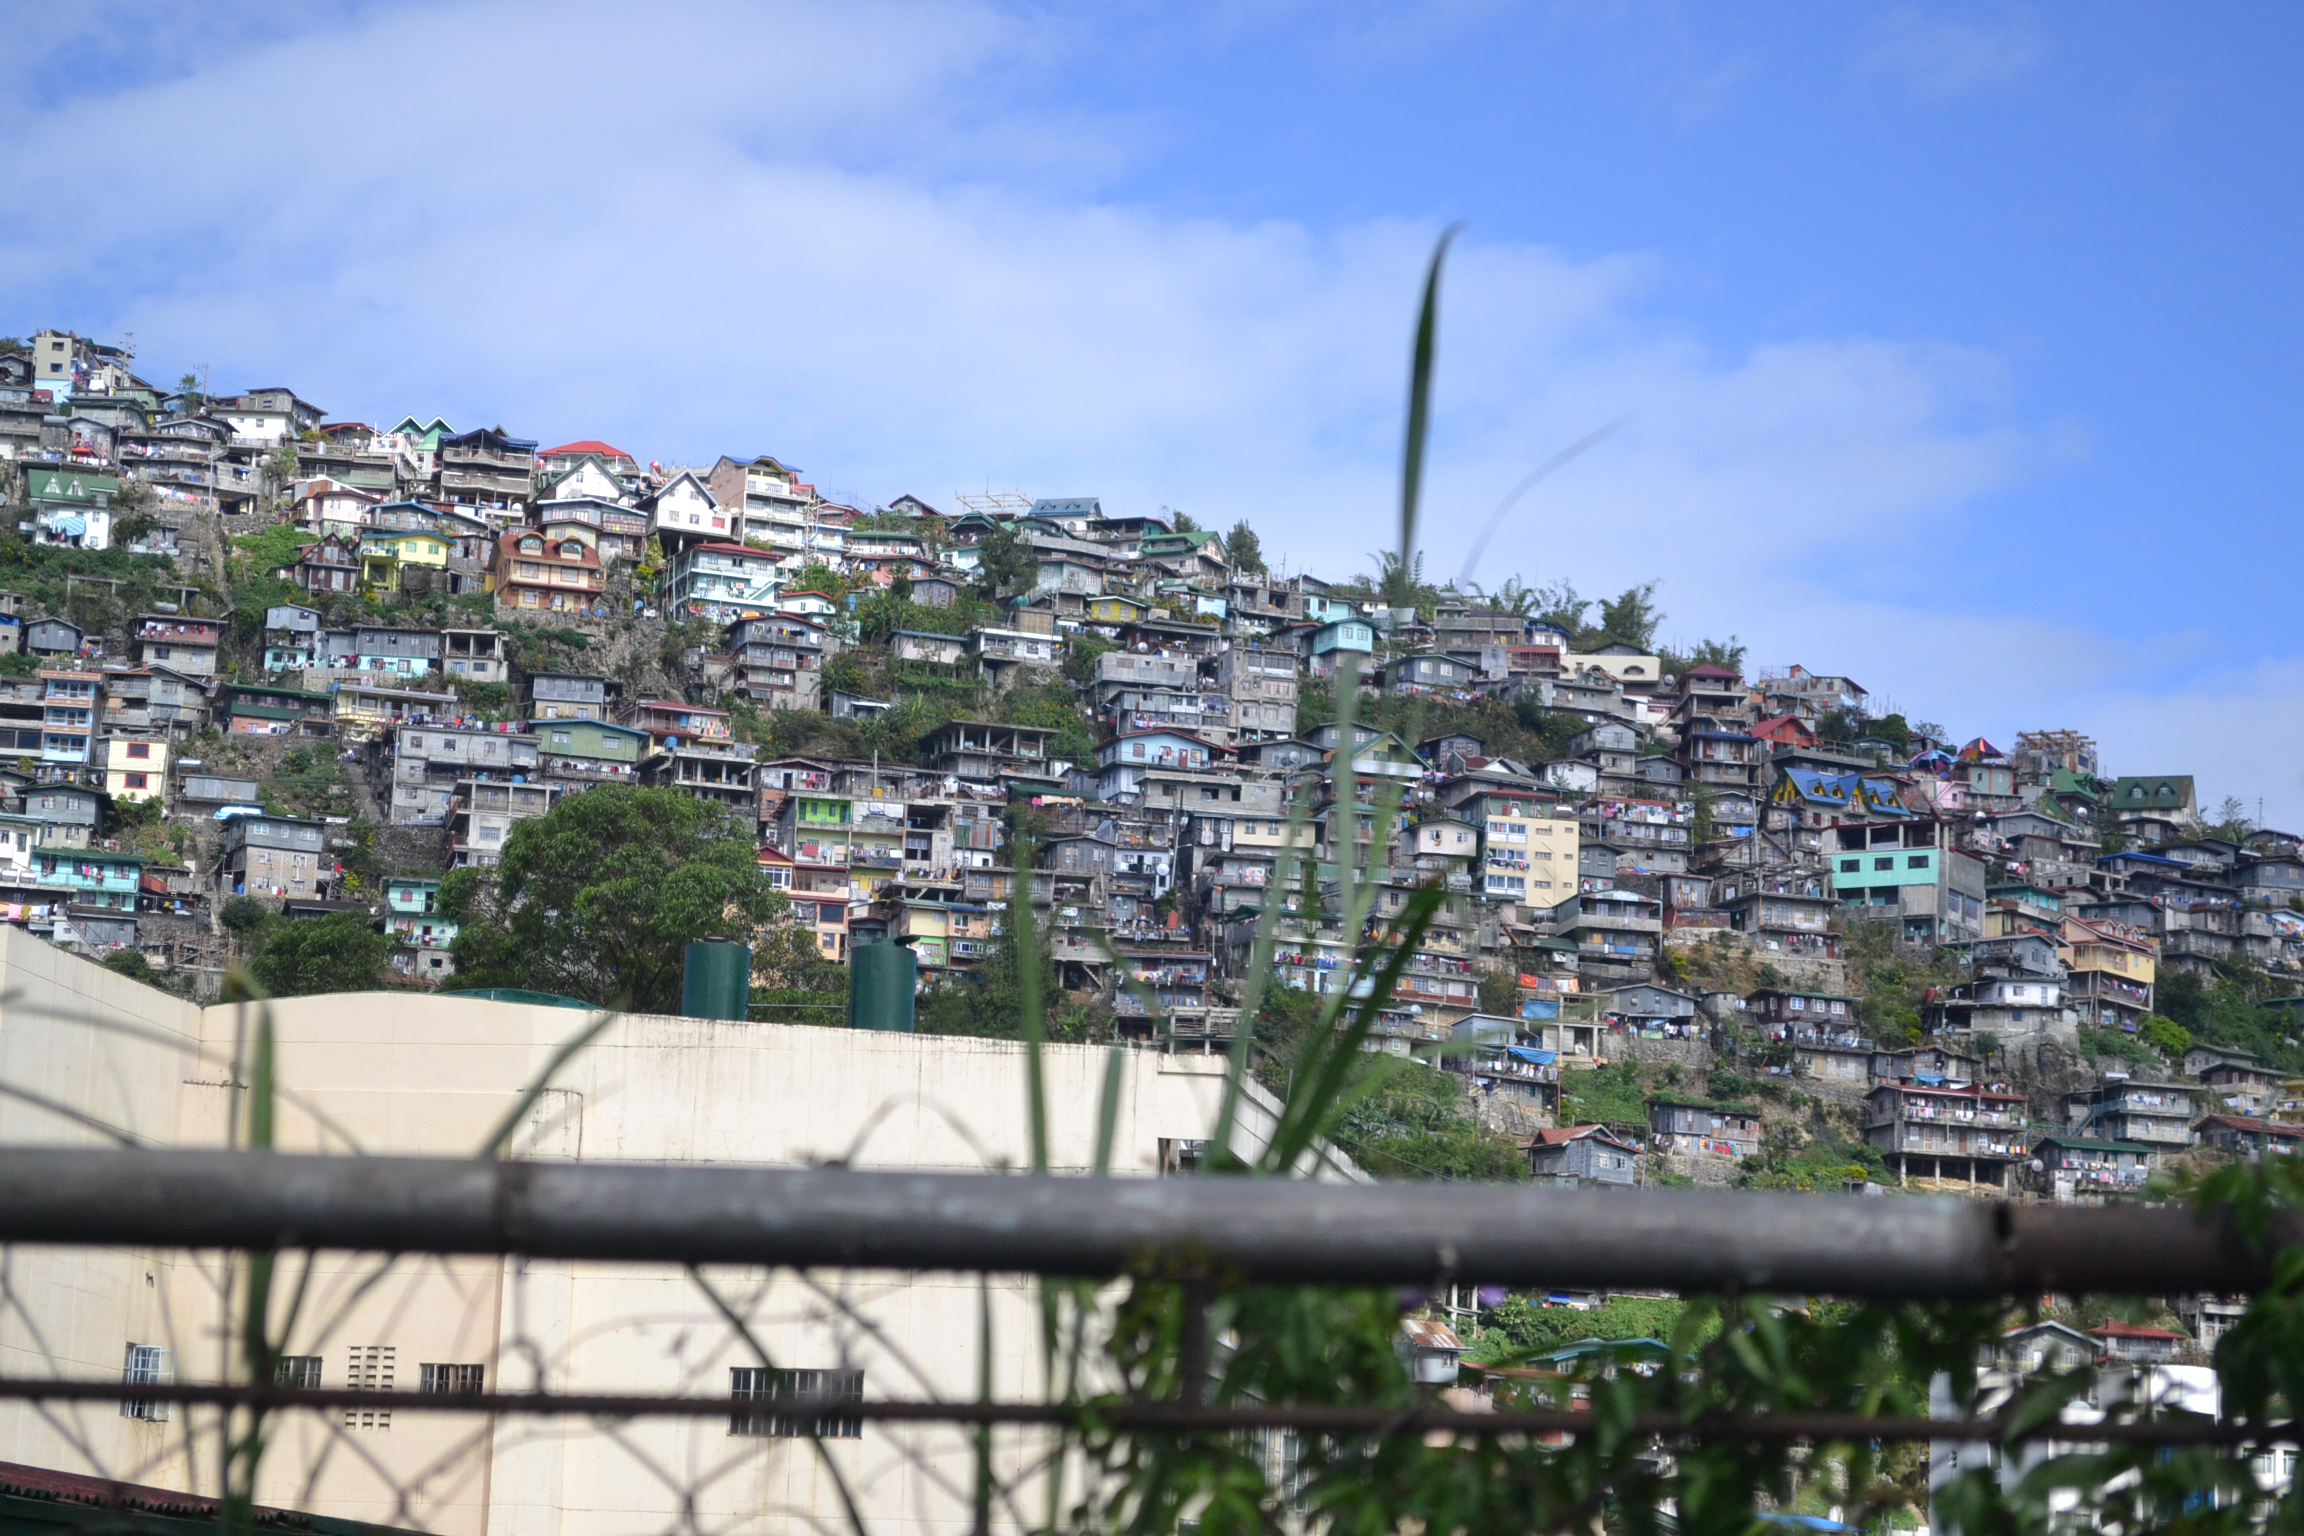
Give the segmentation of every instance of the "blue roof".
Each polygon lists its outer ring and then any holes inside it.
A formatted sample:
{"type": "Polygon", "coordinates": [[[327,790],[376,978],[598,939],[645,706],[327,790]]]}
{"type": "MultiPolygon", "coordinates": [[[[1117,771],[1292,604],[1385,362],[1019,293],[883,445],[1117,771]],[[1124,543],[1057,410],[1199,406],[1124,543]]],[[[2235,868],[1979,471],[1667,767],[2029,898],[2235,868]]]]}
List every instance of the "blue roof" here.
{"type": "Polygon", "coordinates": [[[1801,798],[1837,808],[1864,808],[1885,816],[1907,817],[1914,814],[1900,802],[1896,785],[1890,780],[1869,777],[1857,772],[1830,773],[1817,769],[1788,768],[1783,771],[1787,780],[1801,798]]]}

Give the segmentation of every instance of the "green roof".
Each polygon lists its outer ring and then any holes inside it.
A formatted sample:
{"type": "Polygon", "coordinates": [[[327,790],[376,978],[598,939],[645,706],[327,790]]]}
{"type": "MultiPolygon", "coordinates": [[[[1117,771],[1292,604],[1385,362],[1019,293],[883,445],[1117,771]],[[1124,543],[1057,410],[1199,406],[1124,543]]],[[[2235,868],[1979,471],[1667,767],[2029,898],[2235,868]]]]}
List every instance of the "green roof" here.
{"type": "Polygon", "coordinates": [[[2101,797],[2101,784],[2093,776],[2080,773],[2070,769],[2058,768],[2051,773],[2048,784],[2050,794],[2072,794],[2093,800],[2101,797]]]}
{"type": "Polygon", "coordinates": [[[2113,809],[2124,812],[2142,809],[2179,810],[2192,803],[2193,780],[2190,775],[2122,776],[2114,780],[2110,797],[2113,809]]]}

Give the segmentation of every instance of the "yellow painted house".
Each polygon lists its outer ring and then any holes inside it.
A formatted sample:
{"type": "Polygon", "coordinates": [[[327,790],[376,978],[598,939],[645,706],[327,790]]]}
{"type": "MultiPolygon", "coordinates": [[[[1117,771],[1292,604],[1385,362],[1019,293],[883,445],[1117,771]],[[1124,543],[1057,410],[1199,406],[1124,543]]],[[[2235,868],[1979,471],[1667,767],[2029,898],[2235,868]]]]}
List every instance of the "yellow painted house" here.
{"type": "Polygon", "coordinates": [[[1089,598],[1084,605],[1087,618],[1095,623],[1129,624],[1142,620],[1147,610],[1147,605],[1134,599],[1114,594],[1108,594],[1089,598]]]}
{"type": "Polygon", "coordinates": [[[441,570],[446,568],[451,547],[449,541],[431,532],[412,531],[373,531],[362,538],[359,548],[362,586],[370,591],[396,591],[401,589],[404,572],[413,566],[441,570]]]}

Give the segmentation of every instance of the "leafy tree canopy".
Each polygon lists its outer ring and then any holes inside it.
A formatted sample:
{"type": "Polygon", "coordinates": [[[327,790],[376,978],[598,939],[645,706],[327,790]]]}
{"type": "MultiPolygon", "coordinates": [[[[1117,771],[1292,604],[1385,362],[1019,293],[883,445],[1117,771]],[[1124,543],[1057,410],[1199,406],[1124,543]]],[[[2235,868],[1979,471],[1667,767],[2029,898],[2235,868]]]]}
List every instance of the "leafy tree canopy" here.
{"type": "Polygon", "coordinates": [[[1258,536],[1245,520],[1237,521],[1223,541],[1228,564],[1237,572],[1264,572],[1266,567],[1258,536]]]}
{"type": "Polygon", "coordinates": [[[1563,1305],[1544,1305],[1516,1295],[1508,1298],[1485,1319],[1486,1325],[1469,1355],[1483,1364],[1538,1355],[1587,1339],[1622,1341],[1644,1338],[1670,1341],[1687,1304],[1675,1298],[1611,1297],[1598,1307],[1584,1309],[1563,1305]]]}
{"type": "Polygon", "coordinates": [[[340,912],[317,918],[291,921],[280,926],[250,966],[252,976],[269,995],[280,997],[372,990],[377,986],[384,966],[389,941],[370,927],[371,920],[361,912],[340,912]]]}
{"type": "MultiPolygon", "coordinates": [[[[993,949],[971,969],[922,994],[916,1009],[916,1027],[920,1033],[1018,1040],[1023,1033],[1023,986],[1027,964],[1010,923],[1006,923],[993,949]]],[[[1034,960],[1038,969],[1045,1035],[1049,1041],[1079,1043],[1113,1039],[1112,1017],[1103,1007],[1070,1000],[1061,988],[1059,972],[1046,934],[1041,934],[1034,960]]]]}
{"type": "Polygon", "coordinates": [[[1619,641],[1647,650],[1653,645],[1655,632],[1665,615],[1652,603],[1657,584],[1652,581],[1628,589],[1614,599],[1604,599],[1599,603],[1601,639],[1619,641]]]}
{"type": "Polygon", "coordinates": [[[987,532],[978,543],[979,557],[978,588],[987,600],[1001,602],[1029,591],[1038,580],[1038,558],[1027,539],[1012,526],[1003,523],[987,532]]]}
{"type": "Polygon", "coordinates": [[[1332,1133],[1336,1144],[1366,1170],[1384,1178],[1514,1181],[1529,1177],[1528,1163],[1510,1138],[1482,1129],[1464,1109],[1455,1077],[1425,1066],[1414,1064],[1385,1077],[1373,1091],[1346,1110],[1332,1133]]]}
{"type": "Polygon", "coordinates": [[[2144,1018],[2137,1033],[2143,1042],[2158,1051],[2172,1062],[2179,1060],[2194,1044],[2192,1033],[2182,1025],[2169,1018],[2155,1015],[2144,1018]]]}
{"type": "Polygon", "coordinates": [[[545,816],[516,823],[496,870],[453,870],[442,884],[442,911],[461,926],[452,949],[458,979],[464,986],[531,988],[636,1011],[677,1012],[688,942],[713,936],[749,941],[757,929],[787,915],[790,902],[770,885],[746,829],[728,809],[672,789],[609,785],[566,797],[545,816]]]}
{"type": "Polygon", "coordinates": [[[101,962],[104,968],[144,984],[155,986],[159,984],[157,976],[145,955],[139,950],[123,947],[107,954],[101,962]]]}

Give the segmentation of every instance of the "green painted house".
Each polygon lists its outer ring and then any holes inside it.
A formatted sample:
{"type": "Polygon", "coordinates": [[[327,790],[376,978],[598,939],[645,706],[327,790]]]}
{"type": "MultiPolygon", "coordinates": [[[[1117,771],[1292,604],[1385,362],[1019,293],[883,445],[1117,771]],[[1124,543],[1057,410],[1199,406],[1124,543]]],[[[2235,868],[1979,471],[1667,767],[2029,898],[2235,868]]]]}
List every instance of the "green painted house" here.
{"type": "Polygon", "coordinates": [[[647,731],[602,720],[572,718],[532,720],[526,728],[537,736],[545,778],[575,785],[604,782],[636,783],[638,767],[650,748],[647,731]]]}

